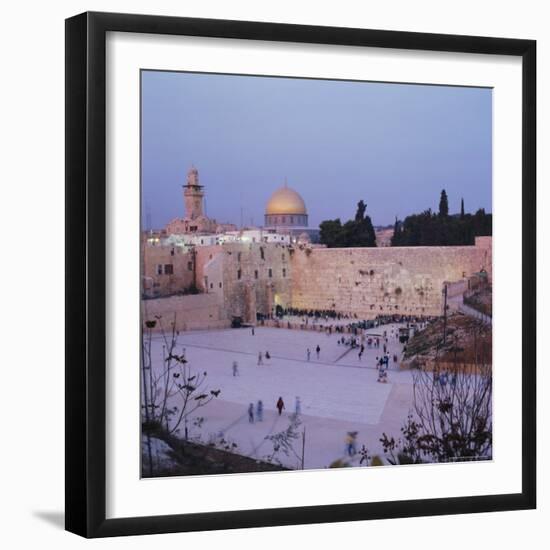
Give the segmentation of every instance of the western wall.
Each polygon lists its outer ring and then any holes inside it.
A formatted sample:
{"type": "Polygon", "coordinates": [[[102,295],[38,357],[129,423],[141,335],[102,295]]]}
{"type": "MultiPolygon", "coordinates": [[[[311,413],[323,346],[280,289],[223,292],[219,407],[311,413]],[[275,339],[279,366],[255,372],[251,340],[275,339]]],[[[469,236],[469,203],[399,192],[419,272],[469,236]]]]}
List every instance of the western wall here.
{"type": "Polygon", "coordinates": [[[165,250],[163,254],[154,247],[145,249],[145,272],[161,287],[177,292],[185,288],[173,288],[177,281],[195,283],[200,293],[196,295],[159,297],[155,300],[146,300],[149,310],[170,317],[176,312],[180,329],[216,328],[230,325],[232,317],[241,317],[244,322],[256,322],[256,313],[269,315],[276,305],[312,310],[334,310],[367,319],[383,314],[442,315],[444,283],[456,283],[451,288],[463,287],[466,278],[480,271],[486,271],[490,281],[492,277],[492,237],[477,237],[474,246],[350,248],[328,248],[267,243],[233,243],[222,245],[196,247],[193,252],[181,254],[165,250]],[[155,275],[154,264],[174,259],[174,276],[155,275]]]}
{"type": "Polygon", "coordinates": [[[330,309],[356,314],[358,318],[373,318],[381,314],[441,315],[443,308],[443,283],[458,281],[482,270],[486,271],[490,280],[492,276],[491,237],[477,237],[475,246],[355,248],[317,248],[297,250],[292,254],[292,307],[323,310],[330,309]]]}

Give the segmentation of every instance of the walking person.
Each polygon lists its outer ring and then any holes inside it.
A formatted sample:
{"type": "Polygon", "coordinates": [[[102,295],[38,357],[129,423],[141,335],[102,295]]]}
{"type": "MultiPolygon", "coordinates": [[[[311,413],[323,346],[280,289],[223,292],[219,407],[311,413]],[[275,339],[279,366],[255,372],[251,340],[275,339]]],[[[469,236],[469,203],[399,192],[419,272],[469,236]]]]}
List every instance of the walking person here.
{"type": "Polygon", "coordinates": [[[348,432],[346,438],[346,452],[350,457],[356,454],[356,440],[358,432],[354,431],[355,432],[348,432]]]}
{"type": "Polygon", "coordinates": [[[265,352],[265,357],[266,361],[270,360],[271,358],[271,357],[268,351],[265,352]]]}
{"type": "Polygon", "coordinates": [[[258,400],[256,408],[256,415],[258,423],[263,421],[263,404],[262,400],[258,400]]]}
{"type": "Polygon", "coordinates": [[[320,353],[321,349],[319,345],[317,345],[316,350],[316,356],[318,360],[320,356],[320,353]]]}
{"type": "Polygon", "coordinates": [[[251,328],[251,333],[253,337],[255,334],[255,330],[253,326],[251,328]]]}
{"type": "Polygon", "coordinates": [[[309,348],[308,347],[306,353],[307,357],[307,361],[310,361],[310,358],[311,352],[309,348]]]}
{"type": "Polygon", "coordinates": [[[295,401],[295,414],[297,415],[301,414],[301,401],[299,396],[296,396],[295,401]]]}
{"type": "Polygon", "coordinates": [[[383,366],[382,367],[382,381],[383,383],[387,383],[387,373],[388,367],[387,363],[383,366]]]}
{"type": "Polygon", "coordinates": [[[263,365],[263,359],[262,352],[259,352],[258,359],[258,366],[263,365]]]}
{"type": "Polygon", "coordinates": [[[237,361],[233,361],[232,366],[233,377],[235,377],[239,375],[238,369],[238,365],[237,361]]]}
{"type": "Polygon", "coordinates": [[[249,423],[254,423],[254,407],[253,403],[250,403],[248,409],[248,415],[249,423]]]}
{"type": "Polygon", "coordinates": [[[279,397],[279,398],[276,404],[276,408],[278,409],[279,417],[282,413],[282,411],[285,407],[282,397],[279,397]]]}
{"type": "Polygon", "coordinates": [[[457,379],[457,374],[455,370],[451,378],[450,384],[453,389],[456,387],[457,379]]]}

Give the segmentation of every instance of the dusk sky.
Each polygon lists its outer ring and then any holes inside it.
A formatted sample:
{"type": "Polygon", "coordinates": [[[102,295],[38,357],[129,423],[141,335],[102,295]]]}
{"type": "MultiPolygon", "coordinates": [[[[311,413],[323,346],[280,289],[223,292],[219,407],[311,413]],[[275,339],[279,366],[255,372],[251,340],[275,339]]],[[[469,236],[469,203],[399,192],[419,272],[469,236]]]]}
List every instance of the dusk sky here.
{"type": "Polygon", "coordinates": [[[182,187],[191,164],[198,169],[201,183],[205,186],[207,215],[221,222],[240,224],[242,207],[245,224],[262,225],[265,205],[271,194],[287,180],[289,185],[302,195],[308,210],[310,227],[316,227],[322,220],[340,218],[344,221],[354,216],[357,202],[363,198],[374,225],[385,225],[428,208],[437,210],[441,188],[447,190],[451,214],[459,211],[462,196],[468,213],[483,208],[492,212],[492,93],[490,89],[222,75],[143,71],[142,76],[142,198],[144,227],[148,208],[152,227],[160,228],[173,219],[184,216],[182,187]]]}

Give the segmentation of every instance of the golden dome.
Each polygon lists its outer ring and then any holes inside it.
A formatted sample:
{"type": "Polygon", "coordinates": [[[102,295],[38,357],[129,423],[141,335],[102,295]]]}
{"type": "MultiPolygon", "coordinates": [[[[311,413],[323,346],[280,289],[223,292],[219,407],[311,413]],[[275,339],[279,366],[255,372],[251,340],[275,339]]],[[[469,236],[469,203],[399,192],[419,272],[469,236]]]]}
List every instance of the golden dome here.
{"type": "Polygon", "coordinates": [[[266,208],[266,215],[293,214],[303,215],[307,214],[305,204],[301,196],[294,190],[285,186],[278,189],[273,193],[268,202],[266,208]]]}

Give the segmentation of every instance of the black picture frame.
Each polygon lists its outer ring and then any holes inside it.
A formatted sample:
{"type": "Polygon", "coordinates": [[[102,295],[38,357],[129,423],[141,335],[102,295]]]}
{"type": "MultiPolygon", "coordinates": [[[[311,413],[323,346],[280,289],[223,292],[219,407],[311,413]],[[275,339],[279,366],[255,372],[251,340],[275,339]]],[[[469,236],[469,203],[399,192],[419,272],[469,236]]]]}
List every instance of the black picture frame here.
{"type": "Polygon", "coordinates": [[[433,34],[204,19],[105,13],[84,13],[66,20],[66,509],[66,529],[81,536],[98,537],[300,524],[528,509],[536,507],[536,162],[536,41],[530,40],[433,34]],[[106,156],[106,35],[108,31],[276,41],[504,55],[521,57],[522,63],[523,118],[522,123],[522,339],[522,489],[521,493],[451,498],[316,506],[106,519],[106,411],[106,156]]]}

